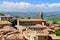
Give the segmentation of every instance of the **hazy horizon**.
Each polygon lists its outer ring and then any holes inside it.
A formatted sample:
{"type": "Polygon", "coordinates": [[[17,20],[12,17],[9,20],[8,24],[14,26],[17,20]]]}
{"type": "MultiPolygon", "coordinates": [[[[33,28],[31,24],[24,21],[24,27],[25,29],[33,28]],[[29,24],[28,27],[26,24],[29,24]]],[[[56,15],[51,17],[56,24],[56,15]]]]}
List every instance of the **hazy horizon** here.
{"type": "MultiPolygon", "coordinates": [[[[1,13],[14,16],[32,16],[32,14],[35,18],[36,17],[40,15],[40,12],[0,12],[1,13]]],[[[44,16],[54,15],[58,15],[56,14],[60,15],[60,11],[56,11],[58,12],[43,12],[44,16]]]]}

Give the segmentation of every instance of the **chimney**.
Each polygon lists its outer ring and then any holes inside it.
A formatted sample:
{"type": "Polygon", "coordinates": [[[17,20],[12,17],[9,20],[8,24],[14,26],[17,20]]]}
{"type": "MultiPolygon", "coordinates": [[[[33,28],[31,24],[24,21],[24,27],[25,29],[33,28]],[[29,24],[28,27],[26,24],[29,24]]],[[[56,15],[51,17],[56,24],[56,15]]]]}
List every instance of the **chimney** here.
{"type": "Polygon", "coordinates": [[[44,13],[40,12],[40,18],[43,19],[43,14],[44,13]]]}
{"type": "Polygon", "coordinates": [[[19,18],[17,18],[17,25],[19,25],[19,18]]]}
{"type": "Polygon", "coordinates": [[[43,23],[42,21],[42,25],[45,25],[44,21],[43,23]]]}
{"type": "Polygon", "coordinates": [[[6,39],[3,34],[3,32],[1,32],[1,40],[6,40],[6,39]]]}

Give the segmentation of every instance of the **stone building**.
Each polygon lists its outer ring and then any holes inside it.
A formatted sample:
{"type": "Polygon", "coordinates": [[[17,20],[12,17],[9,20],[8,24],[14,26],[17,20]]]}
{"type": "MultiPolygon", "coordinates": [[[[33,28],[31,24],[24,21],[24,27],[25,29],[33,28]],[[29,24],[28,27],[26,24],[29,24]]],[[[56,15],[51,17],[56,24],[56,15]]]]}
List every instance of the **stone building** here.
{"type": "Polygon", "coordinates": [[[13,17],[9,15],[4,15],[6,16],[0,16],[0,21],[5,20],[9,20],[13,18],[13,17]]]}
{"type": "Polygon", "coordinates": [[[25,26],[32,26],[37,24],[46,25],[46,22],[43,18],[43,13],[41,11],[40,16],[39,18],[33,18],[27,19],[29,18],[24,19],[26,18],[22,19],[21,18],[19,19],[20,25],[25,26]]]}
{"type": "Polygon", "coordinates": [[[7,21],[0,21],[0,28],[3,28],[5,26],[11,26],[11,22],[7,21]]]}
{"type": "MultiPolygon", "coordinates": [[[[18,19],[14,18],[12,21],[16,20],[17,21],[15,26],[16,28],[16,29],[10,26],[8,26],[11,24],[8,22],[3,22],[5,23],[1,22],[0,23],[4,25],[2,29],[0,29],[1,34],[0,37],[1,40],[60,40],[60,37],[56,36],[55,34],[51,34],[51,33],[53,30],[51,29],[55,27],[55,29],[57,25],[53,26],[49,26],[45,25],[47,24],[43,17],[43,13],[41,11],[40,16],[39,18],[29,18],[31,19],[25,18],[16,18],[18,19]],[[9,25],[6,25],[5,27],[5,24],[10,24],[9,25]],[[3,33],[2,34],[2,32],[3,32],[3,33]]],[[[58,28],[58,27],[57,26],[57,28],[58,28]]]]}

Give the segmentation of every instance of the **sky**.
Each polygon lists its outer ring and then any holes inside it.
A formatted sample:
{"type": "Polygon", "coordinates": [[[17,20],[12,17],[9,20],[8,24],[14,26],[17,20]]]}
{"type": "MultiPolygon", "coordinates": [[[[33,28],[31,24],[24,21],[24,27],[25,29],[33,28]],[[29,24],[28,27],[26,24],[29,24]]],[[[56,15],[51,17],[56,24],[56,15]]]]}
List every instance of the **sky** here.
{"type": "Polygon", "coordinates": [[[56,11],[60,11],[60,0],[0,0],[0,12],[37,12],[41,11],[46,12],[56,11]]]}

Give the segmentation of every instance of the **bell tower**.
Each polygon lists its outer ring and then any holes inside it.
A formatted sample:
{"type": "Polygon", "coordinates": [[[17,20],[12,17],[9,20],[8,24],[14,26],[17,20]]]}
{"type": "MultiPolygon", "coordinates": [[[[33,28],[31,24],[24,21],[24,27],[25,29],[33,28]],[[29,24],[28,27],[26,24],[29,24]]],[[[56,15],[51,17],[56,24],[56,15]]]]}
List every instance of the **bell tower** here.
{"type": "Polygon", "coordinates": [[[17,25],[19,25],[19,17],[17,20],[17,25]]]}
{"type": "Polygon", "coordinates": [[[43,14],[44,13],[40,12],[40,19],[43,19],[43,14]]]}

